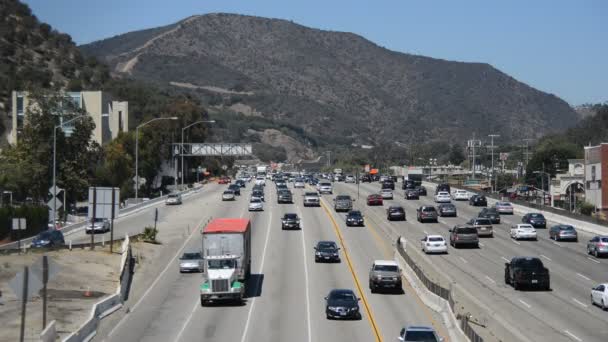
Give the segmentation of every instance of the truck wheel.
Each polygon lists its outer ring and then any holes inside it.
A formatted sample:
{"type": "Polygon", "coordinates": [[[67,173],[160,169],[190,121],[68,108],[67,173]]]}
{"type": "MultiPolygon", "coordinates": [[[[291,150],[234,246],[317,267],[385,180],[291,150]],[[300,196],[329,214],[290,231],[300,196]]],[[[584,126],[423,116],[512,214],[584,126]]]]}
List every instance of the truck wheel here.
{"type": "Polygon", "coordinates": [[[204,300],[202,296],[201,295],[200,302],[201,300],[201,305],[202,307],[206,306],[207,302],[204,300]]]}
{"type": "Polygon", "coordinates": [[[518,282],[514,281],[513,282],[513,286],[515,290],[521,290],[521,287],[518,282]]]}
{"type": "Polygon", "coordinates": [[[505,274],[504,281],[506,285],[510,285],[510,280],[508,276],[506,275],[505,274]]]}

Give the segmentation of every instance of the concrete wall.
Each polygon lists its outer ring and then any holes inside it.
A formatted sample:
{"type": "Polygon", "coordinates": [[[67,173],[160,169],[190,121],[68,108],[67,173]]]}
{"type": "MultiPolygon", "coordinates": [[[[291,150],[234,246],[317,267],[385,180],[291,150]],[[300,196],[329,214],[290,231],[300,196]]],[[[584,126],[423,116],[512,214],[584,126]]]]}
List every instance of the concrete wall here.
{"type": "Polygon", "coordinates": [[[82,103],[82,107],[92,118],[95,125],[92,135],[92,139],[101,145],[103,142],[103,124],[102,120],[103,108],[103,96],[101,91],[84,91],[81,93],[82,103]]]}

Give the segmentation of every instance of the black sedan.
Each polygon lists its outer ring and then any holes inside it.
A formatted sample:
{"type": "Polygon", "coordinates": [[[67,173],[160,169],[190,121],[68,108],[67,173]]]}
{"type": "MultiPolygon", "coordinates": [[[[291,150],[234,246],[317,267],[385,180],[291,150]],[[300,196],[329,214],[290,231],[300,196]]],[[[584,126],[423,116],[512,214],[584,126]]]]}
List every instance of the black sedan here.
{"type": "Polygon", "coordinates": [[[387,209],[387,220],[391,221],[396,220],[406,221],[406,216],[404,208],[400,206],[392,206],[387,209]]]}
{"type": "Polygon", "coordinates": [[[456,217],[457,215],[457,209],[455,205],[451,203],[442,203],[437,206],[439,216],[444,217],[448,217],[448,216],[452,217],[456,217]]]}
{"type": "Polygon", "coordinates": [[[315,247],[314,246],[315,252],[315,262],[340,262],[339,250],[341,250],[334,241],[319,241],[315,247]]]}
{"type": "Polygon", "coordinates": [[[416,189],[405,190],[405,198],[408,200],[418,200],[419,198],[419,193],[416,189]]]}
{"type": "Polygon", "coordinates": [[[522,223],[527,223],[532,225],[533,227],[538,228],[546,228],[546,220],[544,216],[542,214],[538,213],[527,213],[529,214],[525,214],[522,218],[522,223]]]}
{"type": "Polygon", "coordinates": [[[479,206],[486,207],[487,205],[487,199],[482,195],[473,195],[469,200],[469,204],[473,206],[479,206]]]}
{"type": "Polygon", "coordinates": [[[417,186],[416,189],[416,191],[417,189],[420,196],[425,196],[427,195],[427,191],[425,187],[423,186],[417,186]]]}
{"type": "Polygon", "coordinates": [[[229,190],[231,190],[236,194],[234,195],[240,196],[241,192],[241,187],[237,184],[230,184],[228,187],[229,190]]]}
{"type": "Polygon", "coordinates": [[[293,213],[286,213],[282,219],[282,228],[283,230],[288,229],[300,229],[300,220],[297,214],[293,213]]]}
{"type": "Polygon", "coordinates": [[[361,315],[359,309],[359,299],[351,289],[334,289],[325,297],[326,305],[326,315],[327,319],[341,318],[348,319],[361,319],[361,315]]]}
{"type": "Polygon", "coordinates": [[[31,247],[36,248],[52,247],[56,247],[64,245],[65,243],[64,237],[62,232],[57,230],[46,230],[41,233],[34,238],[31,244],[31,247]]]}
{"type": "Polygon", "coordinates": [[[478,217],[482,218],[486,218],[490,220],[492,224],[500,224],[501,220],[500,215],[496,209],[494,208],[485,208],[481,210],[481,211],[478,215],[478,217]]]}
{"type": "Polygon", "coordinates": [[[361,212],[357,210],[353,210],[349,211],[346,217],[346,225],[349,226],[364,226],[364,220],[363,216],[361,212]]]}

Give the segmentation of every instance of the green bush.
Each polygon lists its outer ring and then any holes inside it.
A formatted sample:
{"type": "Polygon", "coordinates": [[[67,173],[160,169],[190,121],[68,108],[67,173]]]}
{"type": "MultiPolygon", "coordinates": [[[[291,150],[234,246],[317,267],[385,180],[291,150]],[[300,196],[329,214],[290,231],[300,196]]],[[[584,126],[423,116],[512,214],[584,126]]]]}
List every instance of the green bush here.
{"type": "Polygon", "coordinates": [[[148,242],[157,243],[156,237],[158,233],[158,229],[148,226],[144,228],[144,233],[143,231],[142,238],[143,240],[148,242]]]}
{"type": "Polygon", "coordinates": [[[10,235],[13,240],[18,238],[17,232],[12,232],[12,218],[26,218],[26,225],[27,229],[21,232],[21,238],[33,236],[48,228],[47,224],[49,217],[49,212],[47,206],[30,205],[17,207],[0,207],[0,240],[4,239],[10,235]]]}
{"type": "Polygon", "coordinates": [[[580,205],[580,212],[583,216],[584,215],[590,216],[593,211],[595,210],[595,206],[594,205],[587,202],[585,202],[580,205]]]}

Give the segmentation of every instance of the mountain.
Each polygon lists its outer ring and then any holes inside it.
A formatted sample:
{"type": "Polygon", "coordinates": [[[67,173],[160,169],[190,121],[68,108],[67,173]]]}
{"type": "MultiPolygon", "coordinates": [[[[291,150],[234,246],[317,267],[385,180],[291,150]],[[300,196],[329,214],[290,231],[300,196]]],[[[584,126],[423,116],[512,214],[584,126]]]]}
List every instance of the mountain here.
{"type": "Polygon", "coordinates": [[[175,24],[159,28],[132,32],[80,46],[84,54],[95,56],[108,63],[113,74],[120,77],[131,77],[194,93],[207,103],[209,110],[238,112],[248,116],[257,116],[300,127],[319,144],[370,145],[399,142],[408,143],[455,140],[462,143],[474,134],[484,137],[490,133],[498,133],[505,139],[513,141],[525,138],[537,138],[547,133],[563,130],[576,124],[579,116],[568,104],[554,95],[544,93],[516,80],[487,64],[455,62],[396,52],[381,47],[355,34],[307,28],[289,21],[231,14],[209,14],[189,17],[175,24]]]}
{"type": "Polygon", "coordinates": [[[48,24],[39,22],[27,5],[15,0],[0,0],[0,138],[0,147],[8,141],[4,138],[10,126],[10,98],[12,90],[18,90],[38,88],[71,90],[97,86],[109,78],[109,73],[105,65],[97,62],[95,58],[85,59],[80,51],[72,41],[70,36],[52,29],[48,24]]]}

